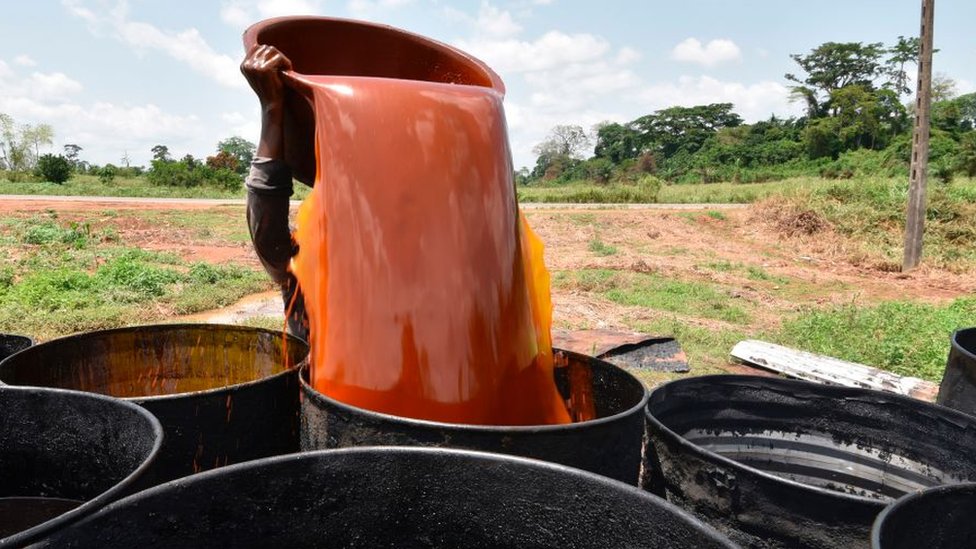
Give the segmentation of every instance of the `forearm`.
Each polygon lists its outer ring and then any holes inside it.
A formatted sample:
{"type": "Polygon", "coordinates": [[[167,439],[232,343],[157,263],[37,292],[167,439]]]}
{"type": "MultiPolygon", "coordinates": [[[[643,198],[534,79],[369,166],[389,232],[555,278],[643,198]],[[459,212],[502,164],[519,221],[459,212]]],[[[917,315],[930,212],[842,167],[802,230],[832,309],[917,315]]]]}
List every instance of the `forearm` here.
{"type": "Polygon", "coordinates": [[[280,285],[286,284],[288,279],[287,267],[294,251],[288,222],[289,214],[289,200],[292,193],[292,184],[290,171],[282,161],[259,157],[255,158],[246,182],[247,192],[247,218],[249,230],[256,254],[267,272],[280,285]]]}

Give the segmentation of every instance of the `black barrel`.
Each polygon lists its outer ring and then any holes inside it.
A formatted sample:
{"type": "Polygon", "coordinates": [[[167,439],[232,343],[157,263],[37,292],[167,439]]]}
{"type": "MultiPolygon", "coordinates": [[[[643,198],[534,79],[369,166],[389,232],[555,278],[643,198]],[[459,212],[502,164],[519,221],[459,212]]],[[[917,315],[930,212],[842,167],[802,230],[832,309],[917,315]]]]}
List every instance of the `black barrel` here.
{"type": "Polygon", "coordinates": [[[30,338],[25,336],[13,334],[4,334],[0,333],[0,362],[9,356],[19,351],[27,348],[33,345],[33,340],[30,338]]]}
{"type": "Polygon", "coordinates": [[[290,336],[286,343],[281,332],[238,326],[203,324],[177,324],[140,326],[79,334],[41,343],[0,362],[0,383],[65,388],[111,395],[140,404],[161,420],[166,436],[161,453],[144,484],[162,482],[219,466],[298,451],[298,367],[309,351],[305,342],[290,336]]]}
{"type": "Polygon", "coordinates": [[[145,472],[157,455],[163,437],[160,422],[143,408],[117,399],[80,392],[38,388],[0,387],[0,548],[19,547],[48,535],[97,510],[120,496],[145,472]]]}
{"type": "Polygon", "coordinates": [[[568,394],[567,370],[573,365],[586,367],[592,377],[597,419],[564,425],[524,426],[493,426],[441,423],[389,415],[351,406],[323,395],[309,385],[307,368],[301,378],[302,402],[301,445],[303,450],[310,450],[360,446],[419,446],[450,447],[508,454],[544,460],[582,469],[634,485],[638,479],[642,441],[642,409],[647,400],[647,393],[641,382],[625,371],[607,362],[578,354],[556,350],[557,361],[566,365],[555,369],[556,383],[565,398],[568,394]]]}
{"type": "Polygon", "coordinates": [[[492,549],[723,548],[734,547],[713,530],[664,501],[632,487],[574,469],[513,457],[464,451],[424,448],[356,448],[280,456],[207,472],[150,489],[120,501],[73,528],[52,538],[44,546],[62,548],[205,548],[216,547],[443,548],[492,549]]]}
{"type": "Polygon", "coordinates": [[[967,483],[957,485],[941,486],[904,496],[888,507],[877,517],[872,532],[872,549],[959,549],[976,546],[976,484],[967,483]]]}
{"type": "Polygon", "coordinates": [[[976,327],[956,330],[951,339],[951,345],[946,369],[940,387],[937,402],[945,406],[959,410],[972,415],[976,415],[976,327]]]}
{"type": "Polygon", "coordinates": [[[765,548],[865,548],[869,546],[870,528],[876,516],[888,503],[906,493],[933,486],[976,479],[976,418],[947,408],[888,393],[753,376],[707,376],[670,382],[652,392],[647,408],[647,445],[641,485],[694,513],[745,546],[765,548]]]}

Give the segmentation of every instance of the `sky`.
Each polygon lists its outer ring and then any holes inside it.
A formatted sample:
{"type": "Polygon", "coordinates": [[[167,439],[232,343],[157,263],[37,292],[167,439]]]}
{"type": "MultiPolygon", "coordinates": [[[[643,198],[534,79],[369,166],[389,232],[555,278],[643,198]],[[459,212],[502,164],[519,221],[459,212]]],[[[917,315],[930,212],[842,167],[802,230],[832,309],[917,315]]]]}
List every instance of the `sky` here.
{"type": "MultiPolygon", "coordinates": [[[[504,79],[507,89],[505,106],[515,167],[534,165],[532,150],[556,124],[576,124],[588,129],[602,121],[626,122],[668,106],[731,102],[747,122],[801,113],[801,105],[790,102],[785,73],[798,69],[788,55],[807,52],[826,41],[894,42],[898,35],[914,36],[919,30],[920,0],[689,0],[665,2],[660,0],[470,0],[451,2],[440,0],[38,0],[4,2],[0,27],[0,110],[21,123],[48,123],[55,129],[54,153],[68,142],[82,146],[80,158],[97,164],[120,163],[125,155],[133,165],[148,164],[153,144],[166,144],[174,157],[213,155],[217,142],[235,134],[256,142],[260,125],[257,101],[238,70],[244,54],[240,35],[249,24],[277,15],[314,14],[382,22],[454,45],[484,60],[504,79]]],[[[976,0],[939,0],[936,8],[934,69],[956,80],[960,94],[976,90],[976,35],[970,27],[976,19],[976,0]]]]}

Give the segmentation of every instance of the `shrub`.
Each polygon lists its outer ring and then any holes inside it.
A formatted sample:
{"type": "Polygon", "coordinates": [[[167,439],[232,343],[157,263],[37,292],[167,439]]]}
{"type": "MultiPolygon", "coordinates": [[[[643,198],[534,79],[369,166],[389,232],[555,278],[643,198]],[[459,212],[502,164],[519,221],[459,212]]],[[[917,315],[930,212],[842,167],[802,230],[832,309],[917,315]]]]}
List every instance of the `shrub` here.
{"type": "Polygon", "coordinates": [[[99,169],[97,174],[99,179],[103,183],[108,184],[113,182],[118,172],[118,168],[111,164],[106,164],[105,166],[99,169]]]}
{"type": "Polygon", "coordinates": [[[36,173],[45,180],[51,182],[58,184],[62,184],[68,180],[71,174],[71,165],[67,158],[61,155],[44,154],[38,159],[36,167],[36,173]]]}

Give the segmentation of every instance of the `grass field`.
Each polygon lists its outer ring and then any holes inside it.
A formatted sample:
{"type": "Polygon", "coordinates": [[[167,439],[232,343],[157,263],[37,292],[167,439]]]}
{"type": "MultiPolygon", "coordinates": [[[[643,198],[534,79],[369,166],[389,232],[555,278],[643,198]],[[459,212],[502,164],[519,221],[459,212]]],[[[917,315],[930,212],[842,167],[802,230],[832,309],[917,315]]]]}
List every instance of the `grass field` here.
{"type": "MultiPolygon", "coordinates": [[[[22,333],[41,339],[74,332],[165,320],[177,316],[224,306],[252,293],[269,289],[267,276],[253,267],[231,262],[214,263],[203,260],[187,261],[175,252],[148,250],[125,238],[106,217],[119,220],[123,215],[115,212],[102,213],[100,223],[60,219],[56,211],[26,216],[9,216],[0,223],[0,255],[4,260],[0,275],[0,332],[22,333]]],[[[218,228],[204,238],[218,240],[223,229],[218,228]]]]}
{"type": "MultiPolygon", "coordinates": [[[[691,360],[694,375],[726,371],[729,351],[740,339],[757,338],[939,381],[953,329],[976,324],[976,182],[964,179],[931,187],[923,267],[910,275],[898,273],[906,185],[900,181],[867,178],[844,181],[805,179],[750,185],[666,186],[660,189],[661,200],[735,202],[736,197],[758,201],[746,209],[683,211],[631,210],[529,210],[526,215],[547,246],[547,263],[552,274],[556,326],[571,328],[611,327],[677,337],[691,360]]],[[[81,330],[173,319],[188,313],[216,308],[271,287],[252,254],[241,206],[73,211],[67,203],[64,210],[9,214],[0,221],[0,330],[25,333],[42,339],[81,330]]],[[[275,328],[282,326],[278,318],[255,318],[248,323],[275,328]]],[[[650,384],[672,376],[641,373],[650,384]]]]}
{"type": "MultiPolygon", "coordinates": [[[[63,184],[35,181],[24,181],[14,182],[0,178],[0,194],[13,195],[107,196],[161,198],[204,198],[231,199],[244,197],[243,184],[239,191],[231,191],[210,186],[189,187],[191,188],[152,185],[143,177],[119,177],[108,183],[100,181],[98,177],[89,175],[75,175],[63,184]]],[[[309,188],[297,182],[294,187],[295,191],[293,199],[302,200],[308,193],[309,188]]]]}

